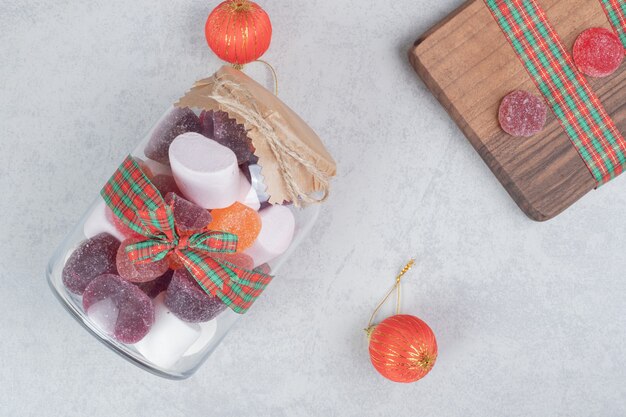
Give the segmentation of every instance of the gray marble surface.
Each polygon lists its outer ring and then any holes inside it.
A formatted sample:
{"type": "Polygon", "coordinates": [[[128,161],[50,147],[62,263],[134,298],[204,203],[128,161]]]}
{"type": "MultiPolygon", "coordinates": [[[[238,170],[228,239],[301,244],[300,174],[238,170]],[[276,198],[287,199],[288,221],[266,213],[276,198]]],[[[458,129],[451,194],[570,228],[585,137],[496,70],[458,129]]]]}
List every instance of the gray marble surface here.
{"type": "Polygon", "coordinates": [[[262,299],[193,378],[179,383],[157,378],[118,358],[77,325],[52,296],[43,277],[48,258],[121,160],[157,118],[196,79],[208,75],[220,65],[205,45],[202,29],[208,11],[217,2],[122,0],[69,1],[1,0],[0,5],[0,267],[2,298],[0,305],[0,416],[365,416],[484,416],[488,415],[613,416],[626,414],[626,395],[624,237],[625,178],[618,179],[592,193],[556,219],[544,224],[532,223],[518,209],[409,66],[405,54],[413,39],[460,4],[460,0],[403,0],[362,3],[323,0],[263,1],[275,27],[272,45],[265,57],[280,73],[280,96],[319,132],[340,166],[331,197],[312,236],[296,251],[262,299]],[[399,267],[413,255],[419,263],[404,285],[404,312],[421,316],[437,333],[441,354],[431,375],[413,385],[392,384],[378,376],[370,366],[362,328],[399,267]]]}

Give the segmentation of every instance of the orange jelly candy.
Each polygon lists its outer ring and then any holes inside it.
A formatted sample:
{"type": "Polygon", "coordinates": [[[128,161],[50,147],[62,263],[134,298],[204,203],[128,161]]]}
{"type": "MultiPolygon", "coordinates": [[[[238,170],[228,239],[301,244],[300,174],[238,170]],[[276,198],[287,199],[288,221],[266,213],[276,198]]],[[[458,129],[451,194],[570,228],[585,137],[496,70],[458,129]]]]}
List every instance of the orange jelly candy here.
{"type": "Polygon", "coordinates": [[[220,209],[215,209],[211,211],[212,220],[207,227],[207,229],[227,232],[237,235],[238,239],[237,252],[241,252],[250,247],[256,239],[261,229],[261,219],[258,213],[253,209],[238,202],[226,208],[220,209]]]}

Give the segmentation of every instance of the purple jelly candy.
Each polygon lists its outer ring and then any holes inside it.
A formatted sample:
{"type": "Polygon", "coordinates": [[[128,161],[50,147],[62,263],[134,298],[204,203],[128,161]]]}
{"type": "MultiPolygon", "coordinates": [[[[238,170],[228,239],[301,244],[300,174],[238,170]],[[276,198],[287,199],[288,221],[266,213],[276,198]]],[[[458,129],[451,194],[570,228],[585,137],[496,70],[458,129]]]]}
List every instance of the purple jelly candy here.
{"type": "Polygon", "coordinates": [[[147,157],[155,161],[165,164],[169,164],[169,158],[168,154],[169,148],[174,139],[179,135],[188,132],[200,132],[200,121],[193,111],[187,108],[181,108],[175,107],[157,127],[156,127],[144,152],[147,157]]]}
{"type": "Polygon", "coordinates": [[[94,279],[87,287],[83,295],[83,308],[88,315],[117,340],[123,343],[133,344],[142,339],[148,332],[154,322],[154,307],[150,298],[136,286],[113,274],[105,274],[94,279]]]}
{"type": "Polygon", "coordinates": [[[94,279],[100,275],[108,273],[117,273],[116,264],[116,253],[121,243],[114,237],[107,233],[101,233],[93,237],[82,242],[78,247],[71,255],[65,265],[62,274],[63,282],[66,288],[73,293],[81,295],[89,283],[94,279]]]}
{"type": "Polygon", "coordinates": [[[214,139],[214,135],[213,110],[208,111],[202,111],[199,118],[201,127],[201,133],[208,138],[214,139]]]}
{"type": "Polygon", "coordinates": [[[168,270],[165,274],[153,280],[146,282],[140,283],[136,283],[137,287],[138,287],[152,299],[156,298],[160,293],[166,290],[170,283],[174,272],[173,270],[168,270]]]}
{"type": "Polygon", "coordinates": [[[141,282],[145,282],[153,280],[164,274],[169,268],[167,260],[163,259],[155,262],[135,263],[131,261],[126,250],[127,246],[139,242],[141,239],[131,238],[123,241],[117,250],[116,261],[117,271],[120,276],[128,281],[136,283],[141,282]]]}
{"type": "Polygon", "coordinates": [[[241,172],[245,177],[248,181],[248,182],[252,184],[252,178],[249,166],[251,165],[249,163],[245,163],[240,165],[241,172]]]}
{"type": "Polygon", "coordinates": [[[178,194],[182,194],[181,193],[172,175],[159,174],[151,178],[151,183],[155,186],[162,196],[164,196],[171,192],[178,194]]]}
{"type": "Polygon", "coordinates": [[[191,322],[205,322],[213,319],[227,307],[221,300],[206,293],[193,278],[186,269],[180,269],[175,271],[166,293],[165,304],[177,317],[184,321],[191,322]]]}
{"type": "Polygon", "coordinates": [[[267,275],[271,274],[271,267],[266,263],[264,263],[255,268],[254,271],[262,273],[267,275]]]}
{"type": "Polygon", "coordinates": [[[210,223],[212,219],[209,211],[185,199],[174,193],[170,193],[165,196],[166,203],[172,206],[176,225],[178,232],[184,232],[199,231],[204,228],[210,223]]]}
{"type": "Polygon", "coordinates": [[[230,148],[236,155],[239,164],[250,163],[255,163],[259,160],[254,154],[254,148],[251,141],[247,136],[244,126],[239,124],[233,119],[229,118],[227,113],[221,111],[217,111],[213,113],[214,140],[226,147],[230,148]]]}

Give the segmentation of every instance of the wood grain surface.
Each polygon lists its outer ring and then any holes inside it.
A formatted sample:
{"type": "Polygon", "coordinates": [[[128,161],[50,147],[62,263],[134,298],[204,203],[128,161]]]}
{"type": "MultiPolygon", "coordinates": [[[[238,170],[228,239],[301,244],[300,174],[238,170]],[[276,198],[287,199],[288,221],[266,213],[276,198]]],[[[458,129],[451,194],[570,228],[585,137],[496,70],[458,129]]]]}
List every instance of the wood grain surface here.
{"type": "MultiPolygon", "coordinates": [[[[470,0],[420,37],[409,52],[410,60],[416,71],[452,117],[480,155],[521,209],[531,218],[538,221],[545,221],[559,214],[595,187],[594,179],[555,116],[550,111],[545,129],[531,138],[514,138],[500,129],[497,118],[498,107],[502,98],[512,90],[523,89],[541,95],[482,0],[470,0]]],[[[580,31],[591,27],[611,27],[598,0],[538,0],[569,52],[580,31]]],[[[622,133],[626,128],[626,90],[624,80],[626,76],[623,65],[614,75],[601,79],[589,79],[592,88],[599,96],[622,133]]]]}

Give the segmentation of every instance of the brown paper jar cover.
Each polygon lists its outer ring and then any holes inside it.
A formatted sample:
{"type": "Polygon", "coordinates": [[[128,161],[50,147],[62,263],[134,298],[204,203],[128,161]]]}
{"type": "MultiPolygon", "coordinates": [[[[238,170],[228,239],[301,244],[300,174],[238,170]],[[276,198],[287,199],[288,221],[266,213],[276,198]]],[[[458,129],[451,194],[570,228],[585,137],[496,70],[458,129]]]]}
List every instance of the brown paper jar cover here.
{"type": "Polygon", "coordinates": [[[292,202],[297,206],[325,199],[329,191],[329,181],[336,173],[336,164],[318,136],[299,116],[272,93],[242,72],[229,66],[223,66],[211,77],[198,81],[174,106],[210,111],[220,110],[225,112],[238,123],[244,126],[255,149],[270,198],[269,202],[273,204],[292,202]]]}

